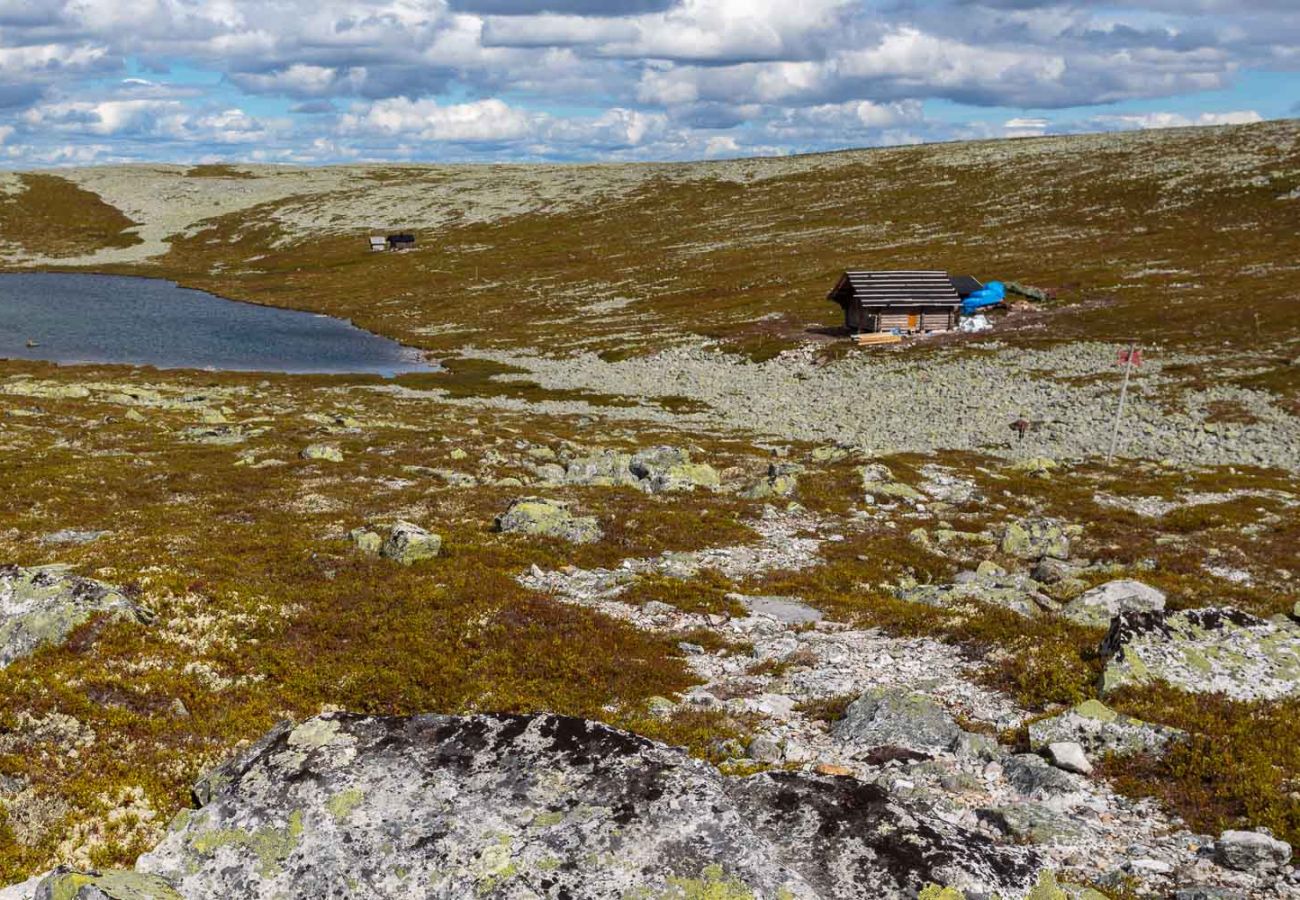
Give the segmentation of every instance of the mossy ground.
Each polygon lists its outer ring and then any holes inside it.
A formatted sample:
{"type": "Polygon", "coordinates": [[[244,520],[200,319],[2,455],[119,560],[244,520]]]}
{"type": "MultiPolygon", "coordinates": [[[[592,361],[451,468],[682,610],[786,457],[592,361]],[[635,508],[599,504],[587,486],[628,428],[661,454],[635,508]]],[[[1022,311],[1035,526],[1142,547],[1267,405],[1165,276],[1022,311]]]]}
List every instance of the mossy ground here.
{"type": "MultiPolygon", "coordinates": [[[[128,588],[158,616],[150,627],[100,621],[0,672],[0,774],[17,780],[0,823],[0,880],[16,880],[60,860],[121,866],[154,841],[198,773],[278,720],[336,707],[378,713],[541,709],[605,719],[720,760],[719,741],[744,737],[748,723],[705,710],[650,716],[646,702],[691,684],[679,640],[734,654],[711,633],[654,635],[523,589],[514,577],[530,568],[615,566],[625,558],[752,541],[762,502],[706,492],[655,497],[629,488],[563,487],[544,491],[601,520],[607,539],[587,547],[494,534],[489,524],[513,497],[541,489],[495,485],[503,477],[527,478],[530,447],[686,445],[737,483],[759,476],[768,461],[751,436],[475,406],[480,401],[575,401],[627,411],[642,398],[545,390],[509,368],[457,354],[469,346],[594,351],[610,359],[704,336],[760,359],[812,339],[827,359],[853,350],[830,341],[839,312],[823,296],[844,265],[945,268],[1057,287],[1058,299],[996,333],[1003,346],[1130,335],[1208,354],[1220,362],[1172,373],[1183,390],[1226,381],[1300,402],[1293,358],[1300,315],[1274,265],[1296,256],[1300,203],[1281,200],[1300,168],[1294,124],[1176,134],[1167,154],[1153,138],[1121,138],[1069,166],[1033,144],[883,151],[747,181],[665,174],[596,201],[484,221],[452,219],[409,254],[369,254],[363,233],[293,233],[283,218],[288,200],[224,215],[174,237],[166,256],[111,271],[168,277],[239,299],[329,313],[448,358],[448,372],[396,379],[221,374],[0,362],[0,390],[16,375],[56,385],[103,382],[85,397],[0,392],[0,562],[61,563],[128,588]],[[443,557],[404,568],[354,552],[345,533],[371,519],[405,517],[445,536],[443,557]],[[1265,136],[1275,148],[1238,173],[1196,169],[1265,136]],[[324,440],[343,449],[343,463],[301,461],[301,447],[324,440]],[[44,542],[63,528],[111,532],[85,545],[44,542]],[[157,388],[170,403],[150,406],[113,397],[131,388],[157,388]],[[233,444],[202,443],[203,432],[234,428],[245,431],[233,444]],[[477,487],[448,487],[439,468],[477,477],[477,487]]],[[[796,595],[838,619],[941,639],[982,664],[986,680],[1036,710],[1095,696],[1099,631],[987,608],[935,609],[895,598],[900,578],[941,581],[983,558],[1016,565],[982,544],[938,554],[906,539],[914,528],[978,532],[1021,514],[1053,516],[1085,525],[1075,552],[1166,590],[1174,608],[1226,603],[1264,616],[1289,611],[1296,598],[1295,474],[1251,469],[1175,469],[1149,463],[1081,464],[1041,478],[975,452],[885,458],[897,478],[915,485],[925,464],[943,464],[975,482],[978,502],[863,520],[858,459],[815,463],[795,444],[788,452],[807,465],[795,499],[818,515],[843,521],[844,541],[824,543],[818,566],[739,577],[639,578],[621,599],[734,615],[730,591],[796,595]],[[1173,502],[1203,492],[1224,496],[1150,517],[1137,509],[1144,497],[1173,502]],[[1249,572],[1249,583],[1211,576],[1210,565],[1249,572]]],[[[1195,742],[1160,759],[1105,764],[1124,790],[1157,796],[1205,831],[1249,821],[1299,841],[1300,728],[1293,702],[1246,704],[1148,689],[1119,695],[1116,708],[1190,730],[1195,742]]],[[[28,175],[23,193],[0,198],[0,238],[27,251],[66,256],[134,243],[127,216],[57,175],[28,175]]],[[[177,177],[211,179],[271,177],[220,166],[199,166],[177,177]]],[[[977,337],[917,353],[995,353],[977,337]]],[[[834,719],[850,698],[834,698],[808,713],[834,719]]],[[[1243,410],[1227,404],[1212,411],[1223,422],[1240,421],[1243,410]]],[[[668,399],[660,408],[689,414],[693,402],[668,399]]],[[[400,173],[416,189],[421,169],[400,173]]]]}

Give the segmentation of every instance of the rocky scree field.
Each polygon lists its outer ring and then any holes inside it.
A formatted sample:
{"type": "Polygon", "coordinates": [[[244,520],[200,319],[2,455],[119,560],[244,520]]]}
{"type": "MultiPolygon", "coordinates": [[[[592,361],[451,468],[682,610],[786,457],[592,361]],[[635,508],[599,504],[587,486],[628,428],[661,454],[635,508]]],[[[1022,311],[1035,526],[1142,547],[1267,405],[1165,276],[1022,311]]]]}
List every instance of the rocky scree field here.
{"type": "Polygon", "coordinates": [[[1300,625],[1296,605],[1300,342],[1293,278],[1300,211],[1300,125],[1282,122],[1234,128],[951,145],[693,165],[558,167],[125,167],[6,175],[0,187],[0,236],[7,266],[166,276],[234,298],[337,315],[426,351],[447,370],[398,378],[271,375],[0,362],[0,874],[0,897],[430,896],[1227,898],[1300,896],[1290,845],[1300,838],[1300,625]],[[1050,288],[1048,298],[996,315],[990,332],[862,351],[834,333],[839,311],[822,297],[844,266],[943,268],[1050,288]],[[1103,461],[1120,377],[1114,353],[1130,339],[1145,348],[1116,461],[1103,461]],[[418,233],[417,251],[370,255],[364,237],[399,227],[418,233]]]}

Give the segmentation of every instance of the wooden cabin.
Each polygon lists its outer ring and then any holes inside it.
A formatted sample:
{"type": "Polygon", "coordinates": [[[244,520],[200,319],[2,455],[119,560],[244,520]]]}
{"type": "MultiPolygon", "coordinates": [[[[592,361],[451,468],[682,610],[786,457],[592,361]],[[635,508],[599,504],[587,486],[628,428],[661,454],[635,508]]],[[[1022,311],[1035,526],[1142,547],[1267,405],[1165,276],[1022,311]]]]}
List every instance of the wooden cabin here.
{"type": "Polygon", "coordinates": [[[944,271],[845,271],[827,298],[840,305],[845,314],[845,325],[852,333],[875,332],[926,333],[954,330],[958,325],[961,301],[951,278],[944,271]]]}
{"type": "Polygon", "coordinates": [[[387,250],[387,239],[383,235],[379,236],[369,236],[369,245],[372,252],[381,252],[387,250]]]}

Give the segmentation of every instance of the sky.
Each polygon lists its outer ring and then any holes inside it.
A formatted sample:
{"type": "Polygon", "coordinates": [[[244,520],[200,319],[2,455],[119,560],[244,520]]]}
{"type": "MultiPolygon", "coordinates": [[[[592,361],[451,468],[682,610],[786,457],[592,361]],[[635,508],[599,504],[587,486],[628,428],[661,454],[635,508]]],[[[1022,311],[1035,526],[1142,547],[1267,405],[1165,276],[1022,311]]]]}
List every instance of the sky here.
{"type": "Polygon", "coordinates": [[[1300,0],[1124,0],[1107,4],[1043,0],[264,0],[0,0],[0,166],[23,168],[132,161],[318,163],[372,161],[560,161],[728,158],[949,140],[1250,122],[1300,115],[1300,0]]]}

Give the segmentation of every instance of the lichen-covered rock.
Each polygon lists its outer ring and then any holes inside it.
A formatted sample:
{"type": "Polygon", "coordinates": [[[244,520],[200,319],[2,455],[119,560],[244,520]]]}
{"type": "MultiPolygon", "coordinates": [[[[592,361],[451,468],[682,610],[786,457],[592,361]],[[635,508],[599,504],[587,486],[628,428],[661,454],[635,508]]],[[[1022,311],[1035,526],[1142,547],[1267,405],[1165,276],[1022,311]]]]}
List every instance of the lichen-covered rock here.
{"type": "Polygon", "coordinates": [[[1003,553],[1025,560],[1039,560],[1045,557],[1068,560],[1070,553],[1069,538],[1061,524],[1050,520],[1029,518],[1008,522],[1004,525],[1000,546],[1003,553]]]}
{"type": "Polygon", "coordinates": [[[57,870],[40,882],[33,896],[33,900],[183,900],[182,895],[167,881],[157,876],[130,871],[116,870],[79,872],[57,870]]]}
{"type": "Polygon", "coordinates": [[[630,466],[632,458],[630,454],[607,450],[592,455],[573,459],[567,464],[564,480],[571,484],[608,486],[638,486],[640,480],[631,470],[630,466]]]}
{"type": "Polygon", "coordinates": [[[786,498],[794,495],[798,485],[798,475],[803,471],[803,467],[795,463],[781,462],[770,463],[766,476],[753,484],[742,492],[742,496],[751,499],[763,499],[786,498]]]}
{"type": "Polygon", "coordinates": [[[982,573],[976,573],[950,584],[914,585],[901,588],[896,592],[900,599],[938,607],[953,607],[974,601],[992,606],[1002,607],[1027,617],[1034,617],[1044,612],[1057,610],[1059,605],[1039,589],[1034,581],[1023,575],[998,574],[987,570],[982,573]]]}
{"type": "Polygon", "coordinates": [[[156,875],[143,874],[127,870],[81,870],[59,867],[45,875],[35,877],[23,883],[0,890],[0,900],[185,900],[168,881],[156,875]]]}
{"type": "Polygon", "coordinates": [[[1065,841],[1077,840],[1085,835],[1086,831],[1077,816],[1055,810],[1038,803],[1019,803],[979,810],[977,814],[979,819],[1008,837],[1021,842],[1047,844],[1060,840],[1065,841]]]}
{"type": "Polygon", "coordinates": [[[1086,753],[1096,756],[1107,754],[1126,755],[1160,751],[1172,740],[1182,737],[1184,733],[1177,729],[1150,723],[1118,713],[1097,700],[1088,700],[1060,714],[1030,723],[1028,730],[1031,749],[1039,751],[1054,743],[1071,742],[1079,744],[1086,753]]]}
{"type": "Polygon", "coordinates": [[[1235,870],[1251,872],[1270,872],[1288,866],[1293,851],[1290,845],[1261,832],[1229,830],[1222,833],[1214,845],[1215,860],[1221,865],[1235,870]]]}
{"type": "Polygon", "coordinates": [[[698,487],[715,488],[720,486],[721,480],[718,471],[708,464],[692,462],[688,451],[670,447],[656,447],[651,449],[638,452],[632,456],[629,466],[630,470],[641,482],[643,487],[652,493],[661,493],[693,490],[698,487]]]}
{"type": "Polygon", "coordinates": [[[879,687],[869,690],[848,706],[843,717],[835,724],[833,732],[837,740],[854,745],[864,751],[883,746],[907,748],[927,752],[951,750],[964,732],[942,706],[927,696],[900,688],[879,687]]]}
{"type": "Polygon", "coordinates": [[[924,493],[912,486],[897,480],[891,470],[882,463],[870,463],[857,468],[863,492],[870,502],[875,502],[883,498],[887,501],[903,501],[909,503],[923,502],[928,499],[924,493]]]}
{"type": "Polygon", "coordinates": [[[1033,849],[1005,846],[900,805],[880,787],[851,779],[780,773],[732,779],[685,753],[597,723],[551,715],[371,717],[331,714],[277,730],[224,767],[200,809],[181,815],[158,847],[141,857],[136,869],[171,879],[187,900],[333,896],[350,892],[378,898],[495,896],[887,898],[914,897],[926,883],[939,883],[982,894],[1024,895],[1042,867],[1033,849]]]}
{"type": "Polygon", "coordinates": [[[1016,754],[1006,758],[1002,765],[1008,781],[1020,794],[1030,799],[1042,801],[1048,805],[1068,806],[1072,800],[1079,798],[1085,789],[1085,783],[1081,777],[1054,767],[1035,754],[1016,754]]]}
{"type": "Polygon", "coordinates": [[[1064,616],[1079,624],[1092,627],[1107,627],[1114,616],[1121,612],[1150,612],[1164,609],[1166,597],[1162,591],[1138,581],[1129,579],[1117,579],[1086,591],[1066,604],[1061,611],[1064,616]]]}
{"type": "Polygon", "coordinates": [[[1192,610],[1122,613],[1115,617],[1100,649],[1109,658],[1099,686],[1103,695],[1125,685],[1140,685],[1162,680],[1189,692],[1221,692],[1235,699],[1250,700],[1276,699],[1300,694],[1300,625],[1283,616],[1266,621],[1231,608],[1208,608],[1192,610]]]}
{"type": "Polygon", "coordinates": [[[383,557],[405,565],[437,557],[440,553],[442,542],[441,536],[412,523],[400,520],[389,524],[375,524],[357,528],[349,532],[349,538],[362,552],[383,557]]]}
{"type": "Polygon", "coordinates": [[[660,446],[630,454],[608,450],[570,460],[566,467],[564,481],[571,484],[606,486],[631,486],[652,493],[687,491],[700,487],[717,488],[721,482],[720,474],[710,465],[692,462],[689,452],[677,448],[660,446]]]}
{"type": "Polygon", "coordinates": [[[1059,463],[1048,457],[1036,456],[1019,461],[1010,467],[1012,471],[1018,472],[1042,478],[1049,478],[1052,471],[1059,468],[1059,463]]]}
{"type": "Polygon", "coordinates": [[[441,551],[442,539],[440,535],[430,532],[410,522],[400,521],[393,524],[388,535],[379,550],[381,556],[404,565],[409,565],[415,562],[437,557],[441,551]]]}
{"type": "Polygon", "coordinates": [[[333,444],[310,444],[301,450],[299,455],[303,460],[314,461],[342,462],[344,457],[341,449],[333,444]]]}
{"type": "Polygon", "coordinates": [[[100,612],[117,618],[144,621],[147,616],[118,589],[108,584],[71,574],[65,566],[47,566],[26,568],[6,564],[0,567],[0,668],[48,643],[60,643],[74,629],[100,612]]]}
{"type": "Polygon", "coordinates": [[[495,527],[498,532],[517,533],[561,538],[574,543],[586,543],[598,541],[603,535],[595,516],[574,516],[565,503],[537,497],[515,499],[505,513],[495,517],[495,527]]]}

